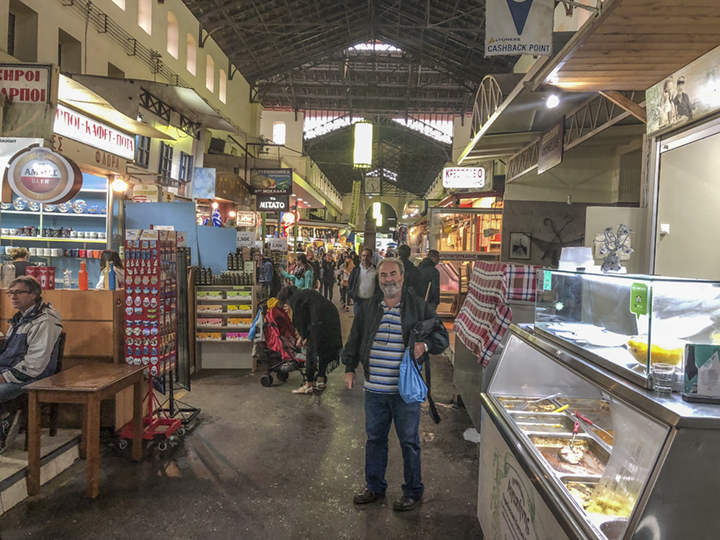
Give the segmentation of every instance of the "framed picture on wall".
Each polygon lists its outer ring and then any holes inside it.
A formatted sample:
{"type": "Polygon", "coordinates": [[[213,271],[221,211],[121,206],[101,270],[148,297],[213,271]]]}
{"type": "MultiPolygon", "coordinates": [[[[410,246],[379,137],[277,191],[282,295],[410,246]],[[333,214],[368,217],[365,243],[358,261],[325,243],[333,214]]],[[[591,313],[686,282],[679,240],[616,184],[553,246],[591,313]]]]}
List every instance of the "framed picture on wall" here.
{"type": "Polygon", "coordinates": [[[531,235],[526,233],[519,232],[510,233],[509,259],[527,260],[530,259],[531,247],[531,235]]]}

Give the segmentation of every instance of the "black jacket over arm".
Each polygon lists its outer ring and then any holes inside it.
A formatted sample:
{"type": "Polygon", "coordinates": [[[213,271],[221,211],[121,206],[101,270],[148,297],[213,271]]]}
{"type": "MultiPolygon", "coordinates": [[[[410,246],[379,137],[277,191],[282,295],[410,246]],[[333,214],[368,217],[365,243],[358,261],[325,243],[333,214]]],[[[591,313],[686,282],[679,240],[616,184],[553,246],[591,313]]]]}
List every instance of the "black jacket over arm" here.
{"type": "MultiPolygon", "coordinates": [[[[381,303],[383,297],[381,293],[375,295],[371,300],[360,304],[358,313],[354,320],[348,340],[343,351],[342,361],[346,368],[346,372],[354,372],[359,364],[362,362],[366,379],[369,378],[369,359],[373,341],[378,330],[383,314],[383,309],[381,303]]],[[[401,320],[403,339],[406,347],[410,345],[412,332],[419,323],[432,319],[436,321],[433,331],[428,334],[424,341],[428,344],[428,353],[433,354],[441,354],[449,345],[449,338],[448,333],[435,311],[427,302],[408,291],[403,291],[401,307],[401,320]]],[[[426,361],[428,357],[426,352],[418,361],[426,361]]]]}

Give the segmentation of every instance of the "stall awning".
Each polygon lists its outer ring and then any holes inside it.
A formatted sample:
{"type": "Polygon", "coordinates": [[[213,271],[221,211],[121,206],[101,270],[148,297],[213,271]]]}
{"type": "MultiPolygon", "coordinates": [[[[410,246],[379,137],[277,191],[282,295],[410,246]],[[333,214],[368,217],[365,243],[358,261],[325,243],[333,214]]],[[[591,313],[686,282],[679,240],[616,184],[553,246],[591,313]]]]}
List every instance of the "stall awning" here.
{"type": "Polygon", "coordinates": [[[605,0],[600,13],[590,18],[561,51],[540,70],[534,80],[534,89],[548,83],[568,91],[595,92],[610,90],[644,91],[714,48],[720,45],[720,2],[713,0],[605,0]]]}
{"type": "Polygon", "coordinates": [[[242,132],[219,112],[215,109],[193,89],[155,82],[137,79],[117,79],[97,76],[72,74],[72,78],[93,90],[105,96],[112,105],[125,114],[132,117],[137,117],[141,103],[141,93],[147,92],[178,113],[195,123],[207,128],[226,131],[237,134],[242,132]]]}
{"type": "Polygon", "coordinates": [[[113,126],[126,133],[159,139],[170,140],[176,140],[171,136],[166,134],[145,123],[139,122],[135,119],[137,115],[131,116],[118,110],[105,99],[76,80],[61,74],[59,78],[58,100],[68,106],[113,126]]]}

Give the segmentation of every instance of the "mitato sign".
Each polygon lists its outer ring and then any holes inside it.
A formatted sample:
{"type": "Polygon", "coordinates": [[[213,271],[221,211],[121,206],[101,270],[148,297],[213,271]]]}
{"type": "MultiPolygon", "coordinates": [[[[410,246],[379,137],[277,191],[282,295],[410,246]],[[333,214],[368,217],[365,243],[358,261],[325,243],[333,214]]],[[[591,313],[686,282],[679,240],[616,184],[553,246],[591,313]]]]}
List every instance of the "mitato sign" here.
{"type": "Polygon", "coordinates": [[[65,202],[75,196],[82,186],[82,173],[74,162],[44,147],[36,147],[15,156],[11,162],[6,172],[6,178],[12,190],[29,201],[41,203],[52,203],[65,202]]]}
{"type": "Polygon", "coordinates": [[[256,211],[275,212],[279,211],[284,212],[289,210],[289,197],[285,196],[265,195],[256,195],[256,211]]]}
{"type": "Polygon", "coordinates": [[[135,140],[134,136],[123,133],[114,128],[90,118],[58,103],[53,131],[57,134],[122,157],[128,160],[133,160],[135,152],[135,140]]]}
{"type": "Polygon", "coordinates": [[[443,169],[443,187],[448,188],[474,188],[476,189],[485,187],[485,169],[482,167],[449,167],[443,169]]]}

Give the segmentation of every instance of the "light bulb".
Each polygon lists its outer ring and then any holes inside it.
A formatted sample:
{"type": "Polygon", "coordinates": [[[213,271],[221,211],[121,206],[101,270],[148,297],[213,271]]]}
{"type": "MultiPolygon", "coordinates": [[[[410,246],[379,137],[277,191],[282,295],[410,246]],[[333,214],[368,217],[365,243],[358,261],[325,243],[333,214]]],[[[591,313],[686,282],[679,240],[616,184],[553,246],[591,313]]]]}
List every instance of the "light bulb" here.
{"type": "Polygon", "coordinates": [[[553,94],[548,97],[546,104],[547,108],[551,108],[551,109],[556,107],[559,105],[560,101],[559,97],[553,94]]]}
{"type": "Polygon", "coordinates": [[[220,206],[219,205],[217,202],[213,202],[211,206],[212,206],[212,208],[216,209],[220,206]]]}
{"type": "Polygon", "coordinates": [[[236,212],[232,211],[229,214],[230,217],[236,217],[236,212]]]}
{"type": "Polygon", "coordinates": [[[125,181],[118,177],[117,177],[113,180],[112,184],[112,188],[114,192],[119,193],[124,193],[127,189],[128,185],[125,181]]]}

